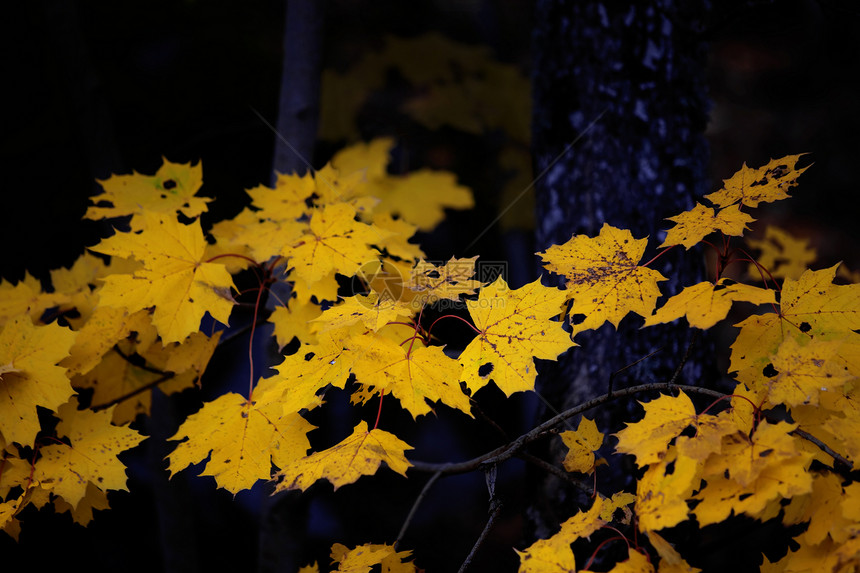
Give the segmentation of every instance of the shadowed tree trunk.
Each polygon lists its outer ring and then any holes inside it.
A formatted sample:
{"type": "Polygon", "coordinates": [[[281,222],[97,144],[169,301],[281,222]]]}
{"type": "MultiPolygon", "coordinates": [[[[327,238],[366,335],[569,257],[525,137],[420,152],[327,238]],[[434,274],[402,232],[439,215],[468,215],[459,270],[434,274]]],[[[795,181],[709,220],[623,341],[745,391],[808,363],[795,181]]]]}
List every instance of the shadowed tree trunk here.
{"type": "MultiPolygon", "coordinates": [[[[566,242],[574,234],[597,235],[604,223],[631,230],[635,239],[650,237],[643,263],[652,257],[662,239],[660,231],[672,225],[663,219],[691,208],[706,189],[707,145],[704,137],[708,108],[705,79],[705,47],[700,26],[710,10],[708,1],[652,0],[640,3],[570,0],[541,0],[537,5],[534,37],[535,59],[533,82],[533,139],[536,173],[546,172],[537,184],[536,242],[539,249],[566,242]]],[[[659,349],[658,353],[615,375],[614,387],[669,380],[687,351],[692,335],[685,322],[639,330],[642,320],[632,314],[621,322],[618,334],[609,322],[599,329],[576,336],[579,347],[542,369],[538,390],[559,411],[605,393],[612,374],[659,349]]],[[[575,513],[575,507],[565,502],[564,488],[555,476],[541,476],[535,484],[531,518],[535,536],[546,537],[560,521],[575,513]]],[[[704,266],[696,251],[685,253],[683,248],[675,248],[652,265],[670,280],[659,284],[664,295],[704,279],[704,266]]],[[[703,343],[696,343],[678,381],[697,385],[702,377],[703,343]]],[[[630,405],[618,404],[620,410],[595,412],[601,432],[619,430],[619,417],[630,405]]],[[[609,476],[605,469],[598,471],[598,490],[608,491],[630,481],[622,475],[609,476]]],[[[558,460],[563,452],[550,452],[558,460]]]]}
{"type": "MultiPolygon", "coordinates": [[[[314,146],[316,140],[319,112],[323,27],[325,2],[321,0],[288,0],[286,8],[281,84],[276,127],[277,131],[272,167],[274,172],[287,173],[295,172],[301,174],[307,171],[312,163],[314,146]]],[[[273,172],[273,183],[276,176],[273,172]]]]}
{"type": "MultiPolygon", "coordinates": [[[[277,180],[277,173],[304,173],[311,169],[318,125],[323,41],[323,29],[325,2],[320,0],[287,0],[286,5],[281,82],[272,169],[272,185],[277,180]]],[[[308,498],[296,492],[285,492],[269,497],[274,484],[266,484],[261,512],[258,570],[262,572],[295,571],[303,564],[297,562],[307,532],[308,498]]],[[[272,309],[278,300],[271,296],[266,306],[272,309]]],[[[279,356],[272,356],[270,362],[274,365],[281,360],[279,356]]],[[[257,340],[262,344],[263,336],[257,340]]]]}

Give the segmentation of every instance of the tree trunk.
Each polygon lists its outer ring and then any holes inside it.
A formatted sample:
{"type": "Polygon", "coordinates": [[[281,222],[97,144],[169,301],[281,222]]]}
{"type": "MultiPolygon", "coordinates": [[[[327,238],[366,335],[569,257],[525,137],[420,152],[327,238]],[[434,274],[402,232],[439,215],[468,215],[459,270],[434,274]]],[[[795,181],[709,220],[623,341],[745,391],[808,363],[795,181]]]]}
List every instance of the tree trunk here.
{"type": "MultiPolygon", "coordinates": [[[[287,0],[285,19],[281,84],[272,168],[272,185],[277,180],[277,173],[304,173],[311,169],[318,125],[322,58],[323,25],[325,2],[318,0],[287,0]]],[[[308,498],[291,491],[269,496],[274,484],[267,484],[261,509],[258,567],[259,572],[295,571],[301,564],[298,560],[307,531],[308,509],[308,498]]],[[[266,305],[271,309],[277,301],[272,296],[266,305]]],[[[270,363],[278,364],[280,356],[273,356],[270,363]]]]}
{"type": "MultiPolygon", "coordinates": [[[[324,12],[325,2],[318,0],[288,0],[286,8],[281,84],[276,128],[277,132],[272,167],[274,171],[282,173],[294,172],[302,174],[311,168],[319,118],[320,86],[324,12]]],[[[273,172],[273,182],[277,176],[273,172]]]]}
{"type": "MultiPolygon", "coordinates": [[[[641,3],[571,0],[540,0],[536,10],[533,91],[533,139],[536,173],[544,174],[537,183],[536,242],[539,249],[566,242],[574,234],[597,235],[604,223],[631,230],[636,239],[650,237],[643,263],[653,256],[662,237],[661,230],[672,226],[663,219],[691,208],[706,189],[707,145],[703,134],[707,122],[706,51],[700,28],[709,10],[709,1],[653,0],[641,3]]],[[[558,363],[542,368],[538,391],[560,411],[606,392],[612,374],[634,363],[613,377],[614,387],[668,380],[681,362],[693,335],[684,322],[638,330],[642,320],[633,314],[622,321],[617,334],[609,322],[596,331],[582,333],[575,338],[581,348],[574,348],[558,363]],[[659,353],[633,364],[658,349],[659,353]]],[[[542,476],[535,487],[532,516],[535,536],[546,537],[558,523],[575,513],[575,505],[563,504],[564,492],[557,478],[542,476]]],[[[663,294],[675,294],[683,286],[704,280],[704,266],[696,251],[675,248],[653,265],[670,280],[660,283],[663,294]]],[[[686,364],[678,382],[699,383],[706,352],[699,342],[686,364]]],[[[616,432],[629,405],[619,403],[618,409],[594,412],[602,432],[616,432]]],[[[598,470],[598,490],[617,488],[630,480],[598,470]]],[[[556,460],[562,452],[549,452],[556,460]]]]}

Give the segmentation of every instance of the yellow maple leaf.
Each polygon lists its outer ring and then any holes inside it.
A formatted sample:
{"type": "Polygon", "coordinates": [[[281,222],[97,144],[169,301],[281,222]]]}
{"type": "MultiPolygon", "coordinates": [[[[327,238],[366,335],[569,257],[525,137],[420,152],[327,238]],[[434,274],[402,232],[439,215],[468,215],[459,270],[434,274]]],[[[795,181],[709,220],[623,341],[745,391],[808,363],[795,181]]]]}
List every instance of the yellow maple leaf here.
{"type": "Polygon", "coordinates": [[[830,417],[822,426],[823,429],[830,431],[841,445],[841,446],[849,460],[856,463],[860,458],[860,420],[855,416],[842,418],[838,417],[830,417]]]}
{"type": "Polygon", "coordinates": [[[728,180],[724,180],[724,187],[719,191],[704,196],[711,202],[721,207],[726,207],[738,202],[744,205],[755,208],[762,202],[771,202],[788,198],[787,190],[796,185],[796,180],[809,166],[797,170],[796,162],[805,154],[789,155],[779,159],[772,159],[768,164],[756,169],[747,167],[746,164],[728,180]]]}
{"type": "Polygon", "coordinates": [[[727,316],[731,308],[732,303],[741,301],[755,304],[776,303],[774,291],[736,282],[730,279],[722,278],[715,284],[706,281],[684,288],[682,292],[672,297],[652,315],[646,318],[644,326],[670,322],[679,318],[685,316],[691,326],[702,329],[708,329],[727,316]]]}
{"type": "Polygon", "coordinates": [[[294,354],[285,357],[282,363],[275,367],[279,374],[267,379],[272,381],[271,391],[281,394],[277,399],[282,406],[284,413],[296,413],[305,408],[310,409],[319,405],[321,401],[317,394],[322,389],[331,384],[336,387],[343,388],[351,373],[352,362],[356,356],[344,349],[344,339],[348,336],[348,332],[343,330],[321,333],[317,344],[304,345],[294,354]]]}
{"type": "MultiPolygon", "coordinates": [[[[762,240],[748,239],[749,246],[761,251],[757,261],[764,268],[775,278],[799,278],[817,258],[816,250],[809,246],[809,239],[798,238],[775,226],[769,225],[765,230],[765,235],[762,240]]],[[[748,274],[756,280],[761,280],[763,276],[756,265],[749,265],[748,274]]]]}
{"type": "Polygon", "coordinates": [[[601,510],[600,518],[607,522],[614,521],[616,509],[623,509],[624,516],[621,520],[622,523],[629,524],[632,518],[632,513],[628,506],[636,501],[636,495],[628,492],[616,492],[609,499],[605,499],[602,511],[601,510]]]}
{"type": "Polygon", "coordinates": [[[171,343],[165,346],[134,341],[130,339],[116,344],[113,352],[107,353],[96,367],[85,374],[73,378],[72,383],[75,388],[93,388],[92,408],[102,408],[106,405],[115,404],[112,421],[119,426],[134,421],[138,414],[150,414],[152,390],[156,385],[160,392],[170,395],[197,385],[217,345],[220,332],[210,338],[197,331],[181,343],[171,343]],[[143,358],[144,364],[137,363],[136,357],[143,358]]]}
{"type": "Polygon", "coordinates": [[[767,402],[772,405],[785,404],[791,406],[802,404],[818,405],[820,392],[840,388],[847,381],[855,377],[842,366],[834,358],[841,345],[840,341],[813,340],[802,346],[792,337],[784,339],[777,352],[772,358],[771,365],[775,373],[769,377],[763,376],[762,384],[768,388],[767,402]]]}
{"type": "MultiPolygon", "coordinates": [[[[254,261],[265,261],[273,252],[277,253],[283,244],[278,241],[262,241],[263,245],[256,244],[254,240],[262,235],[258,227],[268,222],[260,219],[252,209],[246,208],[233,218],[216,222],[211,228],[209,232],[215,243],[206,245],[204,260],[217,261],[224,264],[230,274],[238,273],[252,265],[254,261]],[[261,252],[257,253],[258,248],[261,252]]],[[[299,230],[303,227],[299,224],[299,230]]]]}
{"type": "Polygon", "coordinates": [[[203,315],[208,312],[212,317],[226,325],[233,305],[230,289],[234,287],[232,279],[223,264],[203,261],[205,242],[199,221],[184,226],[175,219],[155,214],[145,213],[141,216],[144,228],[140,233],[119,233],[90,248],[97,252],[122,257],[133,257],[143,263],[143,268],[130,275],[112,275],[105,278],[105,284],[100,293],[100,303],[107,306],[127,308],[131,313],[154,305],[153,322],[165,343],[180,341],[198,329],[203,315]]]}
{"type": "Polygon", "coordinates": [[[56,411],[60,421],[57,426],[57,435],[69,437],[70,444],[53,444],[40,448],[40,459],[35,463],[34,477],[42,487],[61,497],[75,508],[85,496],[89,483],[102,490],[127,490],[125,467],[116,455],[137,445],[146,438],[136,431],[111,424],[112,411],[94,412],[90,410],[78,410],[77,398],[73,398],[56,411]]]}
{"type": "Polygon", "coordinates": [[[306,201],[316,191],[316,183],[310,172],[304,175],[277,173],[275,184],[272,188],[262,185],[246,190],[252,199],[252,204],[257,210],[256,217],[277,221],[293,221],[301,217],[309,211],[306,201]]]}
{"type": "Polygon", "coordinates": [[[392,470],[404,476],[410,465],[403,452],[413,448],[394,435],[376,428],[368,431],[367,422],[361,421],[354,429],[352,434],[332,447],[295,460],[283,467],[277,475],[281,479],[276,488],[276,492],[294,489],[305,490],[319,479],[326,479],[331,482],[335,490],[344,485],[355,482],[363,475],[374,475],[383,461],[392,470]]]}
{"type": "Polygon", "coordinates": [[[603,510],[605,501],[603,497],[598,497],[590,509],[586,511],[581,511],[563,523],[559,531],[548,539],[540,539],[523,551],[515,550],[520,558],[519,573],[564,573],[576,570],[575,559],[570,546],[577,539],[586,538],[603,526],[606,522],[599,517],[603,510]]]}
{"type": "Polygon", "coordinates": [[[296,274],[310,284],[320,280],[333,271],[346,276],[353,276],[362,265],[379,257],[379,252],[369,246],[389,235],[389,232],[355,220],[356,210],[347,204],[335,203],[317,210],[312,214],[307,232],[298,238],[282,250],[282,255],[289,258],[296,274]]]}
{"type": "Polygon", "coordinates": [[[77,506],[73,506],[62,497],[58,497],[53,500],[54,508],[57,513],[61,513],[66,512],[70,513],[74,522],[84,526],[88,525],[93,520],[93,510],[100,510],[109,509],[109,503],[107,497],[106,492],[100,489],[90,481],[87,485],[84,497],[78,502],[77,506]]]}
{"type": "Polygon", "coordinates": [[[393,545],[381,544],[364,544],[351,549],[341,544],[337,543],[332,546],[331,551],[332,564],[339,565],[336,571],[346,573],[369,573],[374,565],[380,565],[383,573],[413,573],[418,571],[412,562],[403,562],[411,555],[411,551],[397,552],[393,545]]]}
{"type": "Polygon", "coordinates": [[[432,411],[427,401],[434,402],[438,401],[457,409],[471,416],[469,399],[460,388],[459,382],[461,367],[457,361],[445,355],[444,350],[437,346],[425,346],[419,340],[409,350],[409,344],[400,345],[384,336],[353,336],[348,343],[351,352],[355,356],[352,369],[359,383],[392,393],[414,418],[432,411]]]}
{"type": "Polygon", "coordinates": [[[393,137],[378,137],[369,142],[360,142],[350,145],[339,151],[332,158],[330,164],[338,171],[346,174],[361,173],[363,182],[384,178],[387,174],[386,170],[391,151],[396,143],[393,137]]]}
{"type": "Polygon", "coordinates": [[[739,427],[733,412],[725,411],[715,416],[702,414],[697,416],[693,425],[696,433],[692,436],[681,435],[676,438],[676,447],[679,455],[703,462],[712,454],[721,452],[723,437],[731,434],[745,431],[739,427]]]}
{"type": "Polygon", "coordinates": [[[79,330],[89,318],[98,301],[98,291],[97,286],[100,279],[109,274],[129,272],[133,272],[140,265],[132,261],[114,260],[112,265],[107,265],[101,257],[86,252],[77,258],[70,268],[60,268],[51,270],[51,282],[55,293],[62,293],[68,296],[68,300],[60,303],[60,311],[73,330],[79,330]],[[76,310],[79,316],[66,312],[72,309],[76,310]]]}
{"type": "Polygon", "coordinates": [[[789,337],[802,337],[820,340],[845,340],[832,358],[840,364],[847,366],[852,374],[860,375],[860,355],[857,351],[857,335],[854,331],[860,328],[860,285],[836,285],[832,284],[837,265],[820,271],[807,270],[797,281],[786,277],[780,296],[780,312],[754,315],[735,325],[741,329],[731,347],[730,372],[736,372],[737,379],[752,387],[760,383],[763,372],[785,339],[789,337]]]}
{"type": "Polygon", "coordinates": [[[28,313],[33,321],[38,322],[46,309],[58,304],[67,303],[70,297],[62,292],[44,293],[41,284],[38,280],[26,272],[24,278],[15,284],[0,279],[0,326],[9,319],[28,313]]]}
{"type": "Polygon", "coordinates": [[[625,428],[614,434],[618,441],[616,452],[632,454],[636,457],[637,466],[642,467],[657,462],[665,456],[669,442],[677,436],[688,426],[695,423],[697,417],[693,403],[684,392],[679,392],[678,397],[663,395],[656,399],[642,404],[645,410],[645,415],[641,421],[634,423],[627,423],[625,428]]]}
{"type": "Polygon", "coordinates": [[[322,312],[320,316],[314,319],[321,332],[348,327],[359,322],[372,331],[377,331],[392,321],[400,321],[410,318],[415,311],[412,305],[387,297],[382,297],[374,291],[366,295],[357,295],[344,298],[342,303],[331,307],[322,312]]]}
{"type": "Polygon", "coordinates": [[[478,256],[469,258],[457,259],[452,257],[444,266],[437,266],[432,263],[422,260],[413,267],[409,280],[405,282],[404,287],[416,293],[416,299],[423,304],[431,304],[440,299],[458,300],[461,294],[470,295],[475,293],[475,289],[480,287],[482,282],[470,278],[475,274],[475,264],[478,256]]]}
{"type": "Polygon", "coordinates": [[[163,158],[163,164],[155,174],[150,176],[134,172],[130,175],[114,175],[103,181],[98,181],[105,191],[91,198],[94,203],[109,202],[113,205],[106,208],[97,204],[89,207],[84,217],[96,220],[106,218],[133,215],[130,223],[132,230],[139,230],[144,226],[139,217],[145,212],[172,215],[179,211],[187,217],[194,218],[207,210],[207,203],[213,199],[195,196],[202,184],[202,167],[199,162],[193,165],[172,163],[163,158]]]}
{"type": "MultiPolygon", "coordinates": [[[[644,553],[628,548],[628,560],[616,563],[609,573],[654,573],[654,568],[650,562],[649,558],[644,553]]],[[[584,573],[588,570],[582,570],[582,573],[584,573]]]]}
{"type": "Polygon", "coordinates": [[[577,429],[563,432],[560,435],[564,443],[569,449],[563,462],[565,469],[569,472],[589,473],[593,470],[595,462],[594,452],[602,446],[604,436],[598,429],[595,421],[583,417],[577,429]]]}
{"type": "Polygon", "coordinates": [[[423,231],[430,231],[445,217],[444,208],[469,209],[475,205],[470,189],[457,184],[455,175],[449,172],[423,169],[399,176],[388,175],[385,170],[393,140],[389,138],[381,138],[366,144],[355,145],[340,152],[332,158],[331,165],[344,174],[360,174],[362,182],[355,192],[378,199],[379,203],[374,208],[374,217],[385,214],[399,217],[423,231]]]}
{"type": "Polygon", "coordinates": [[[71,377],[88,372],[97,366],[104,355],[119,341],[128,337],[130,333],[144,327],[150,323],[150,315],[145,309],[131,314],[126,309],[102,306],[95,309],[89,318],[77,332],[77,336],[74,344],[69,351],[70,355],[60,363],[68,369],[67,374],[71,377]]]}
{"type": "Polygon", "coordinates": [[[295,336],[304,344],[313,344],[318,341],[316,332],[317,326],[313,321],[323,312],[320,306],[309,301],[303,303],[298,298],[293,298],[284,306],[277,306],[268,318],[268,322],[274,324],[274,333],[280,349],[290,343],[295,336]]]}
{"type": "Polygon", "coordinates": [[[53,410],[67,402],[74,392],[66,375],[66,369],[57,364],[68,355],[76,336],[73,332],[54,323],[43,326],[35,326],[27,315],[6,322],[0,331],[0,435],[7,443],[15,442],[22,445],[31,445],[40,428],[37,412],[37,406],[53,410]]]}
{"type": "Polygon", "coordinates": [[[519,573],[567,573],[571,571],[576,571],[575,557],[571,548],[571,542],[557,535],[546,539],[540,539],[523,551],[515,550],[520,558],[519,573]]]}
{"type": "Polygon", "coordinates": [[[584,235],[574,236],[562,245],[553,245],[543,253],[537,253],[543,258],[546,269],[567,277],[566,288],[574,301],[570,315],[585,315],[584,320],[572,325],[573,335],[583,331],[600,327],[604,322],[609,321],[617,328],[621,319],[631,311],[647,318],[652,312],[660,293],[657,282],[667,280],[660,273],[649,268],[638,266],[647,245],[647,239],[635,240],[630,232],[604,224],[597,238],[591,238],[584,235]]]}
{"type": "Polygon", "coordinates": [[[389,255],[408,261],[421,259],[425,256],[420,246],[408,241],[418,230],[418,226],[401,219],[395,219],[387,212],[373,215],[372,223],[377,227],[389,232],[391,234],[377,243],[378,248],[385,250],[389,255]]]}
{"type": "Polygon", "coordinates": [[[315,427],[295,413],[285,413],[277,392],[267,391],[275,383],[270,379],[260,381],[249,399],[235,393],[227,393],[204,405],[200,411],[189,416],[170,440],[182,440],[169,456],[171,477],[188,466],[210,458],[201,474],[213,476],[219,486],[234,494],[252,487],[259,479],[271,479],[272,464],[278,467],[288,466],[292,461],[303,456],[310,446],[305,434],[315,427]]]}
{"type": "Polygon", "coordinates": [[[408,222],[417,226],[419,230],[430,231],[445,218],[445,209],[469,209],[475,206],[470,189],[458,184],[455,175],[449,172],[421,169],[401,176],[391,176],[371,182],[368,186],[366,192],[380,201],[373,212],[380,214],[385,213],[401,217],[408,222]]]}
{"type": "Polygon", "coordinates": [[[797,444],[800,439],[790,434],[798,425],[781,422],[773,424],[763,421],[756,429],[751,438],[741,433],[735,433],[724,436],[720,454],[711,455],[705,462],[701,477],[708,483],[694,497],[701,502],[693,509],[700,526],[723,521],[733,513],[737,515],[744,513],[755,518],[760,518],[770,502],[779,498],[787,498],[808,493],[812,487],[812,475],[807,471],[813,455],[797,444]]]}
{"type": "Polygon", "coordinates": [[[702,462],[678,454],[677,448],[671,446],[662,459],[649,465],[637,483],[637,496],[635,508],[640,531],[647,532],[672,527],[688,519],[689,510],[686,499],[698,488],[701,481],[702,462]]]}
{"type": "Polygon", "coordinates": [[[718,211],[713,208],[697,203],[694,208],[668,219],[677,224],[667,231],[665,240],[659,247],[667,247],[682,244],[687,250],[699,243],[703,238],[711,233],[719,231],[728,236],[742,236],[748,225],[756,220],[741,211],[739,205],[731,205],[718,211]]]}
{"type": "Polygon", "coordinates": [[[551,321],[552,317],[556,316],[566,295],[559,289],[545,287],[537,280],[515,290],[510,290],[501,275],[491,284],[481,289],[477,300],[466,300],[469,312],[479,333],[460,354],[459,361],[463,368],[462,379],[473,394],[492,379],[508,397],[515,392],[533,390],[536,373],[533,357],[549,360],[554,360],[574,344],[559,322],[551,321]]]}
{"type": "Polygon", "coordinates": [[[825,541],[828,536],[837,543],[844,543],[850,537],[857,534],[857,522],[843,514],[842,506],[846,498],[841,478],[837,474],[827,473],[815,473],[811,491],[808,495],[803,507],[804,511],[799,516],[798,522],[809,521],[809,527],[798,537],[806,543],[814,545],[825,541]]]}
{"type": "Polygon", "coordinates": [[[647,535],[650,542],[660,557],[658,569],[659,573],[699,573],[701,569],[691,567],[674,548],[670,543],[654,531],[648,531],[647,535]]]}

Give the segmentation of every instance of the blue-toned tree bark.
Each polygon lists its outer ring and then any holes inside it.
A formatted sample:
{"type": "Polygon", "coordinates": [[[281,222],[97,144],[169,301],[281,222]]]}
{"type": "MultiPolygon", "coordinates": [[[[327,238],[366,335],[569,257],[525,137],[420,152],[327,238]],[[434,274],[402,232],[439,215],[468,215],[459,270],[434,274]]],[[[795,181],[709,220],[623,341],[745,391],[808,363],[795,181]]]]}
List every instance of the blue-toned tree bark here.
{"type": "MultiPolygon", "coordinates": [[[[662,239],[660,231],[673,225],[663,219],[689,209],[707,189],[708,149],[704,135],[709,105],[706,87],[706,45],[701,31],[709,10],[709,1],[652,0],[645,2],[545,0],[538,2],[534,35],[535,61],[533,73],[533,139],[536,174],[542,174],[537,184],[536,242],[539,249],[568,241],[574,233],[596,236],[604,223],[631,230],[635,238],[651,237],[643,262],[651,258],[662,239]]],[[[685,322],[639,330],[642,320],[632,314],[623,320],[617,334],[611,324],[575,337],[578,344],[559,364],[543,367],[538,390],[559,411],[607,392],[611,377],[616,387],[670,379],[686,354],[692,335],[685,322]]],[[[541,476],[534,492],[532,523],[539,538],[552,533],[553,526],[573,514],[575,506],[563,503],[566,492],[555,476],[541,476]]],[[[678,292],[683,284],[689,285],[704,279],[704,266],[698,252],[675,248],[653,265],[670,280],[660,284],[664,294],[678,292]]],[[[709,354],[698,340],[677,381],[696,385],[703,375],[702,362],[709,354]]],[[[628,405],[618,404],[618,409],[595,412],[601,431],[617,431],[628,405]]],[[[609,475],[598,469],[598,489],[621,485],[624,475],[609,475]]]]}

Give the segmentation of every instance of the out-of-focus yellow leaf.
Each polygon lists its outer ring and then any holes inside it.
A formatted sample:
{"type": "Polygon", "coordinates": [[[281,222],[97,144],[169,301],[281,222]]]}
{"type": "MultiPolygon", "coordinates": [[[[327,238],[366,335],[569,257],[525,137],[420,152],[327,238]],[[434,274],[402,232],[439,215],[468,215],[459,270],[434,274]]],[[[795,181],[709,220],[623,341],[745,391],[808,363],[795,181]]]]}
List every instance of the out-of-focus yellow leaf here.
{"type": "MultiPolygon", "coordinates": [[[[748,239],[749,246],[761,250],[757,262],[775,278],[785,278],[798,279],[802,274],[817,257],[816,249],[809,247],[809,239],[796,238],[784,230],[770,224],[766,229],[764,239],[760,240],[748,239]]],[[[756,280],[769,279],[768,275],[762,273],[756,265],[749,265],[748,274],[756,280]]]]}
{"type": "Polygon", "coordinates": [[[54,323],[43,326],[35,326],[27,315],[23,315],[6,323],[0,330],[0,436],[7,442],[15,442],[22,445],[32,445],[40,426],[37,411],[37,406],[56,411],[58,407],[67,402],[74,392],[66,375],[66,369],[57,364],[68,356],[76,337],[75,333],[54,323]]]}

